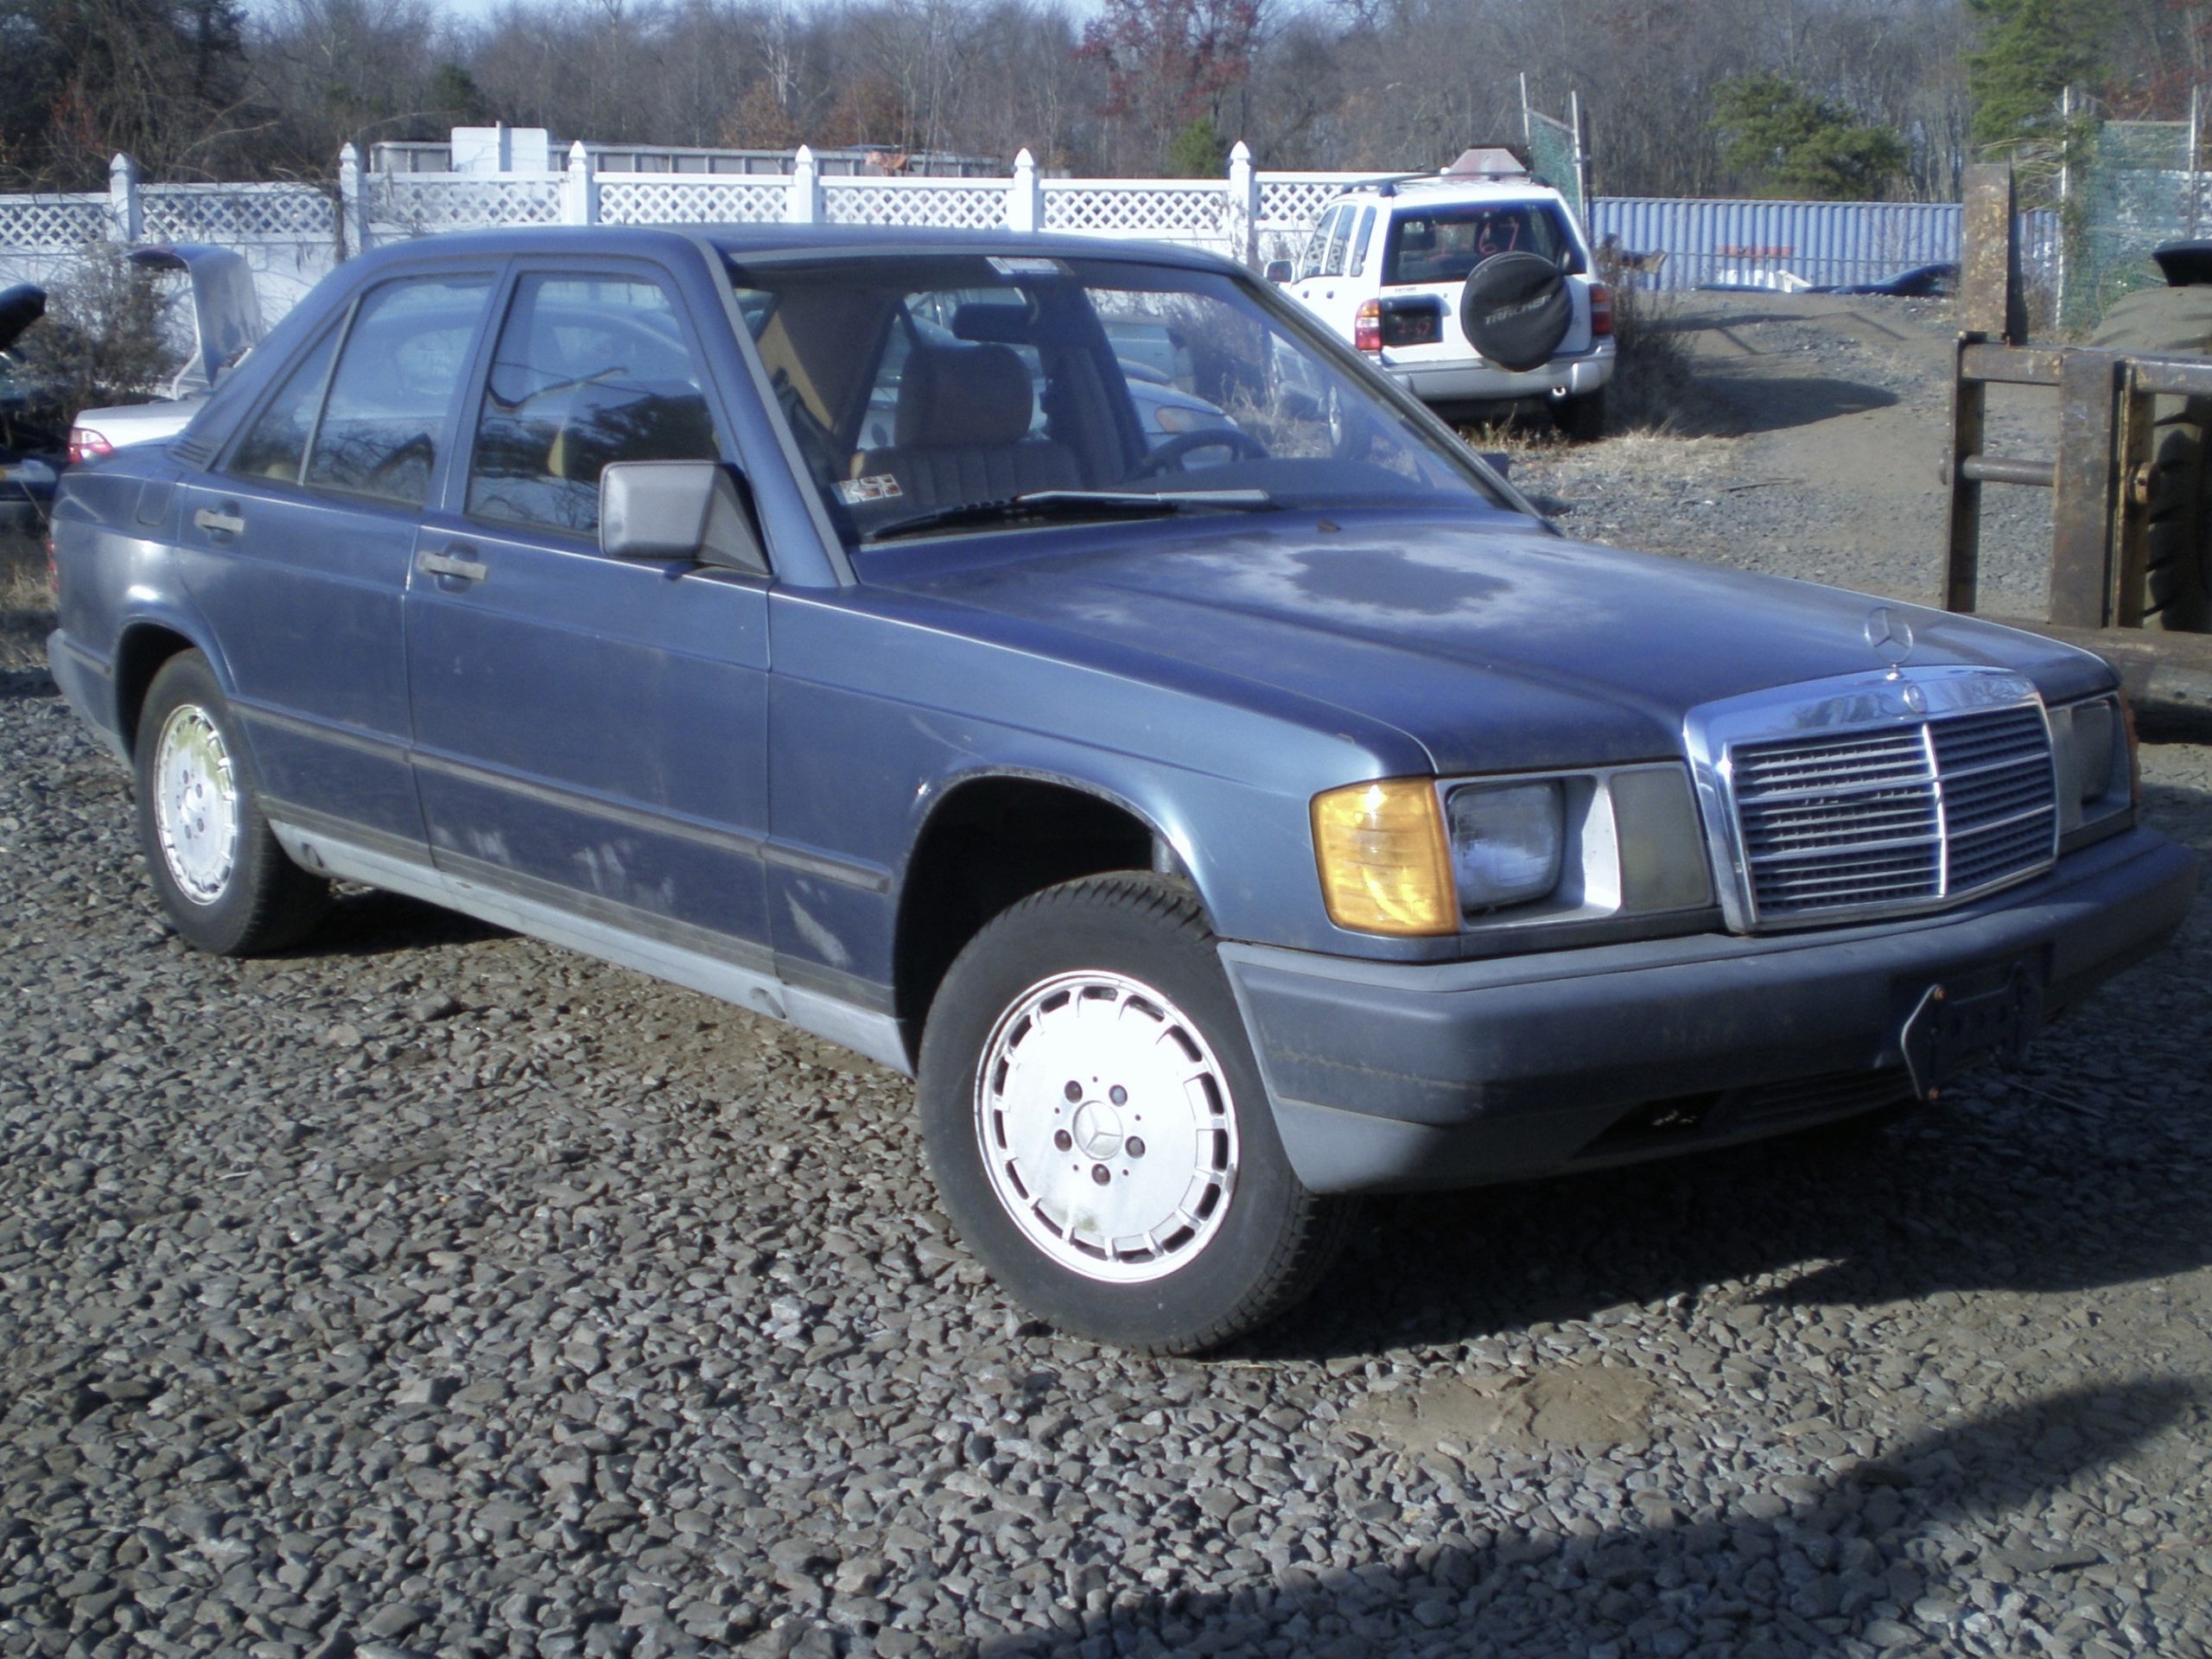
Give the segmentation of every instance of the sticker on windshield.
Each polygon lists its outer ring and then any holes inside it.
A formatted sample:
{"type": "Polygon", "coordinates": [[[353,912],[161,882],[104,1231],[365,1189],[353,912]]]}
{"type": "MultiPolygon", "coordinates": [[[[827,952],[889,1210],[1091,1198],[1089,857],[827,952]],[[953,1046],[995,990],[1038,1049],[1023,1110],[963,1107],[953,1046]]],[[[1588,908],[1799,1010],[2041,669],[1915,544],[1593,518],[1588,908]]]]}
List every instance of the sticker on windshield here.
{"type": "Polygon", "coordinates": [[[1010,277],[1063,276],[1068,273],[1063,262],[1055,258],[1037,257],[990,257],[988,263],[1001,275],[1010,277]]]}
{"type": "Polygon", "coordinates": [[[846,505],[855,505],[874,501],[899,498],[904,493],[894,474],[879,474],[842,481],[838,486],[839,499],[846,505]]]}

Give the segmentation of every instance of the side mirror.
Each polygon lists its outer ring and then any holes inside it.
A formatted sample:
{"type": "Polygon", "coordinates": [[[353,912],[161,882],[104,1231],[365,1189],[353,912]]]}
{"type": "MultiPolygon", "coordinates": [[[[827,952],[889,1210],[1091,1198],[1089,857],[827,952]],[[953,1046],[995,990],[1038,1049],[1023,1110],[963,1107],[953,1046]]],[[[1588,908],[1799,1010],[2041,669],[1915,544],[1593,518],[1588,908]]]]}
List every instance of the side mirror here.
{"type": "Polygon", "coordinates": [[[1285,259],[1274,259],[1268,262],[1265,267],[1265,279],[1272,283],[1281,284],[1287,283],[1292,280],[1294,272],[1292,263],[1285,259]]]}
{"type": "Polygon", "coordinates": [[[731,468],[717,461],[703,460],[613,462],[603,467],[601,483],[600,546],[609,557],[645,560],[688,560],[753,575],[768,575],[769,567],[731,468]]]}

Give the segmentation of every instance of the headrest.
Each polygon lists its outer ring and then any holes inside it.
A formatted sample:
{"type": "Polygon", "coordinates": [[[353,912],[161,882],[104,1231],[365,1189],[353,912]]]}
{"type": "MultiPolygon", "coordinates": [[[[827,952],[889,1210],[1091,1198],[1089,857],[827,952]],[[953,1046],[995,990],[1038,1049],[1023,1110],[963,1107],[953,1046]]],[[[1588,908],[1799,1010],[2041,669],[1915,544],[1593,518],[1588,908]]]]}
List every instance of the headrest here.
{"type": "Polygon", "coordinates": [[[900,446],[1001,445],[1016,442],[1028,434],[1033,404],[1028,369],[1014,350],[1000,343],[942,346],[916,343],[903,365],[895,415],[894,442],[900,446]]]}
{"type": "Polygon", "coordinates": [[[1403,223],[1401,229],[1401,249],[1405,251],[1429,251],[1436,246],[1435,227],[1431,220],[1412,219],[1403,223]]]}

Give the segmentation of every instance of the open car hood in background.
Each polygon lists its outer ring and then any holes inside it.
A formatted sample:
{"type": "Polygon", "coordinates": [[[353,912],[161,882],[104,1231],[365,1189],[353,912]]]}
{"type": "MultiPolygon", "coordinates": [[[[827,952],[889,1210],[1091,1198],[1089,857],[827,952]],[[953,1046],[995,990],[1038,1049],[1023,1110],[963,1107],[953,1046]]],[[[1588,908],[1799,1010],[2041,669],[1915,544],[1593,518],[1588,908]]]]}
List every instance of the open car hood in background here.
{"type": "Polygon", "coordinates": [[[206,245],[183,243],[136,249],[127,257],[143,269],[186,272],[191,286],[194,340],[185,343],[188,360],[168,388],[169,396],[181,397],[209,390],[219,374],[260,340],[264,329],[251,271],[244,257],[234,251],[206,245]]]}
{"type": "Polygon", "coordinates": [[[45,314],[47,301],[46,289],[31,283],[20,283],[0,289],[0,351],[10,347],[25,330],[45,314]]]}

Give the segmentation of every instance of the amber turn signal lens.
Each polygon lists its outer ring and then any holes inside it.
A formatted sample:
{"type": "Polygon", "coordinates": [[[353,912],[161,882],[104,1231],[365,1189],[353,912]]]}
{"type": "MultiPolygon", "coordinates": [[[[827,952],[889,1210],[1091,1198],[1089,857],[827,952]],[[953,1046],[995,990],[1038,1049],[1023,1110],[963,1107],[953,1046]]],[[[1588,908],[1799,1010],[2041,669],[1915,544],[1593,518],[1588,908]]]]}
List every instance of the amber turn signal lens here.
{"type": "Polygon", "coordinates": [[[1325,792],[1313,799],[1312,820],[1318,868],[1328,915],[1338,925],[1350,930],[1399,936],[1442,935],[1458,931],[1459,917],[1441,810],[1433,779],[1398,779],[1357,785],[1325,792]]]}

